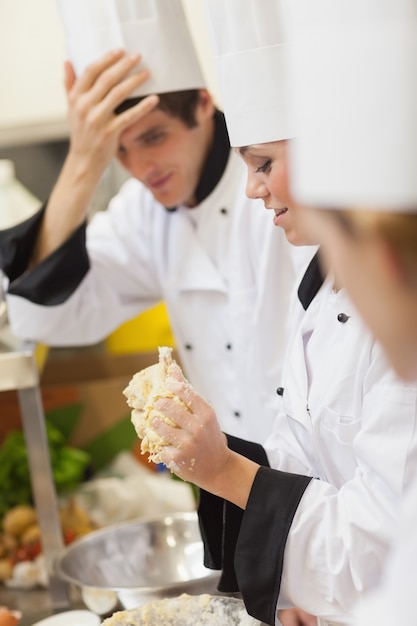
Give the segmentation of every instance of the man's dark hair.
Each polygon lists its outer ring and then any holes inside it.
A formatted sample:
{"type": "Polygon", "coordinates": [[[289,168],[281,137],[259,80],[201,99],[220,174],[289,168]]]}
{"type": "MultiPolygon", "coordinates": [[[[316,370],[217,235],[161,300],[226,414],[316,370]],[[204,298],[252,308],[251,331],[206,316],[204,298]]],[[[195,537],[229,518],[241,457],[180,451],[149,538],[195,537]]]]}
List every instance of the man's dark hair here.
{"type": "MultiPolygon", "coordinates": [[[[192,90],[188,90],[159,94],[160,100],[157,108],[174,117],[181,119],[187,127],[192,128],[196,126],[196,121],[195,114],[200,94],[197,88],[192,90]]],[[[123,102],[115,109],[115,113],[119,114],[135,105],[145,98],[141,97],[127,99],[123,102]]]]}

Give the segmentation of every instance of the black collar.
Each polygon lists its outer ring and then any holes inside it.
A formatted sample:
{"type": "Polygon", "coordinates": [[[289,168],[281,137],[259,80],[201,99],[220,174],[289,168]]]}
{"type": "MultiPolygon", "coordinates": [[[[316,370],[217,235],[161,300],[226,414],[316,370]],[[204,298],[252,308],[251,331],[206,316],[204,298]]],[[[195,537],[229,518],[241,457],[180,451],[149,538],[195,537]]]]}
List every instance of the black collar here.
{"type": "Polygon", "coordinates": [[[217,185],[225,171],[230,152],[230,143],[224,116],[222,112],[216,110],[214,117],[214,133],[213,142],[210,150],[198,185],[196,191],[196,198],[198,205],[207,198],[217,185]]]}
{"type": "Polygon", "coordinates": [[[324,276],[321,270],[319,259],[319,252],[317,252],[311,260],[301,281],[298,290],[298,297],[304,309],[307,310],[307,309],[316,295],[322,285],[324,280],[324,276]]]}

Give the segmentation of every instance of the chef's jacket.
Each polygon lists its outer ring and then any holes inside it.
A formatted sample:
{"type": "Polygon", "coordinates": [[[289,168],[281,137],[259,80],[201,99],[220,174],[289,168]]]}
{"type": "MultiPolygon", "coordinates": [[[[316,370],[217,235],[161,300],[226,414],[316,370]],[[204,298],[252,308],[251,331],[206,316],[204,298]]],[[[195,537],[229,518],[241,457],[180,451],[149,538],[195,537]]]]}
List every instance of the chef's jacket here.
{"type": "MultiPolygon", "coordinates": [[[[32,230],[40,224],[41,214],[17,228],[0,234],[5,269],[10,279],[7,298],[11,327],[18,336],[58,346],[92,344],[104,338],[122,323],[162,300],[166,305],[180,360],[187,376],[196,389],[213,404],[223,429],[240,437],[262,442],[269,433],[277,410],[276,382],[280,379],[290,290],[295,283],[296,267],[313,254],[312,249],[298,250],[287,242],[282,230],[274,227],[271,212],[265,210],[262,203],[250,200],[245,196],[246,170],[240,158],[230,149],[223,117],[217,112],[215,141],[204,176],[224,163],[223,170],[214,173],[217,183],[201,201],[195,208],[177,207],[175,211],[167,211],[138,180],[128,179],[106,211],[95,214],[87,229],[79,228],[67,242],[29,273],[25,271],[35,237],[32,230]]],[[[211,183],[202,179],[200,188],[211,183]]]]}
{"type": "Polygon", "coordinates": [[[414,479],[405,496],[400,524],[395,537],[390,557],[384,567],[383,580],[377,590],[361,602],[357,610],[357,618],[354,626],[390,626],[397,624],[404,626],[416,626],[417,554],[417,470],[414,479]]]}
{"type": "MultiPolygon", "coordinates": [[[[218,504],[211,506],[222,516],[204,521],[204,491],[200,510],[206,547],[206,564],[236,570],[222,577],[222,591],[229,590],[234,575],[249,612],[268,624],[278,623],[277,610],[296,606],[322,618],[322,623],[353,624],[354,607],[361,595],[378,583],[396,526],[400,504],[417,459],[417,387],[400,381],[386,362],[380,346],[375,342],[343,290],[334,293],[331,281],[326,281],[304,313],[288,348],[279,396],[281,405],[271,434],[263,446],[265,456],[263,460],[260,447],[230,438],[230,447],[262,463],[251,490],[246,510],[240,515],[227,504],[223,512],[218,504]],[[224,536],[230,544],[226,548],[224,536]]],[[[299,302],[291,317],[297,318],[302,307],[299,302]]]]}

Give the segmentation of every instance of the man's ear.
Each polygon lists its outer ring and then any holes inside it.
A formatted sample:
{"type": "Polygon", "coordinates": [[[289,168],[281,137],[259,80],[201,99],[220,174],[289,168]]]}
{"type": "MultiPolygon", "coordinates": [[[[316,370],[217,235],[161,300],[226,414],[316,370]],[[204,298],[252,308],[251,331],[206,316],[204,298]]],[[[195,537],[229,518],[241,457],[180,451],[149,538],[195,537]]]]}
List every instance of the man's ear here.
{"type": "Polygon", "coordinates": [[[200,122],[204,119],[210,118],[214,115],[215,107],[213,99],[211,95],[207,89],[199,89],[199,99],[196,113],[197,121],[200,122]]]}

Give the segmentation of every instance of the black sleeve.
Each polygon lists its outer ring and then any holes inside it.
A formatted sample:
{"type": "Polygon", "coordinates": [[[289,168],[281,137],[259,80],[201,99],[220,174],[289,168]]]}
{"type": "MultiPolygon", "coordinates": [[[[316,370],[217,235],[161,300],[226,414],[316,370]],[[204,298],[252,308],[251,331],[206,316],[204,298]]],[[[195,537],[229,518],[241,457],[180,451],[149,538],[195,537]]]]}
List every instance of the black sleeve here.
{"type": "Polygon", "coordinates": [[[252,442],[241,439],[230,435],[226,435],[227,437],[228,447],[232,450],[259,464],[260,465],[268,467],[270,466],[267,455],[263,446],[257,443],[252,442]]]}
{"type": "Polygon", "coordinates": [[[18,295],[36,304],[47,306],[56,305],[65,302],[75,290],[88,272],[90,265],[86,247],[86,227],[85,223],[75,230],[71,237],[31,271],[27,269],[42,222],[45,209],[45,205],[34,216],[12,228],[0,231],[0,254],[3,265],[3,270],[10,282],[8,292],[13,295],[18,295]]]}
{"type": "Polygon", "coordinates": [[[271,626],[275,625],[275,613],[279,595],[281,582],[285,547],[288,535],[296,510],[305,491],[312,478],[261,467],[257,473],[243,518],[236,547],[235,566],[239,588],[249,614],[271,626]]]}
{"type": "Polygon", "coordinates": [[[46,206],[47,205],[43,205],[40,210],[28,219],[15,226],[0,231],[0,253],[2,261],[2,269],[11,282],[15,280],[23,274],[27,269],[42,222],[46,206]]]}
{"type": "MultiPolygon", "coordinates": [[[[226,592],[235,592],[239,591],[234,565],[235,549],[244,511],[236,506],[203,490],[200,490],[198,512],[200,528],[204,545],[204,563],[207,568],[222,570],[220,581],[218,587],[219,591],[226,592]]],[[[264,466],[269,466],[267,455],[262,446],[258,444],[227,435],[228,445],[230,449],[264,466]]]]}

